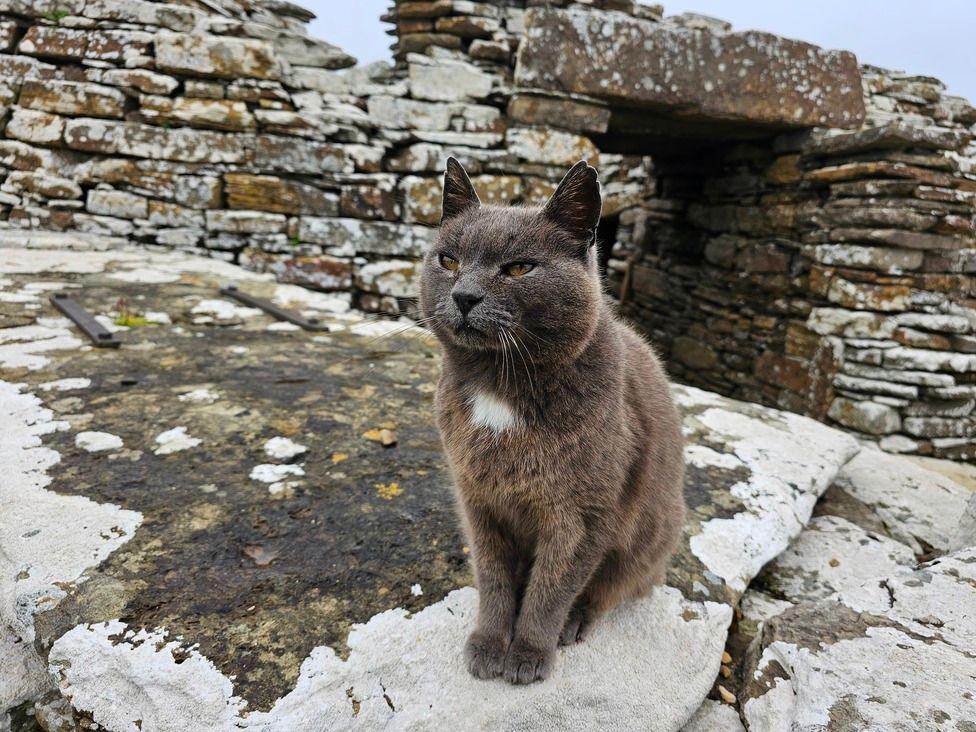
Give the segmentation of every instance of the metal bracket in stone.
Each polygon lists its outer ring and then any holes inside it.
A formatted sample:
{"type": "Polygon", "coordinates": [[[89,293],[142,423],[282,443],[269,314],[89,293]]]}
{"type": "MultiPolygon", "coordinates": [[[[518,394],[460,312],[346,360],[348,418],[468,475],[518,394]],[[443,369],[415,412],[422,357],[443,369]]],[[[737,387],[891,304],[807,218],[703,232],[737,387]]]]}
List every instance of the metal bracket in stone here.
{"type": "Polygon", "coordinates": [[[219,289],[220,294],[229,297],[249,306],[257,308],[267,313],[276,319],[288,322],[310,331],[329,331],[329,325],[321,323],[316,317],[306,318],[295,312],[275,305],[269,301],[259,298],[242,291],[235,285],[228,285],[219,289]]]}
{"type": "Polygon", "coordinates": [[[76,325],[92,342],[98,348],[117,348],[122,344],[114,335],[104,327],[86,310],[73,298],[63,293],[56,293],[49,298],[50,302],[76,325]]]}

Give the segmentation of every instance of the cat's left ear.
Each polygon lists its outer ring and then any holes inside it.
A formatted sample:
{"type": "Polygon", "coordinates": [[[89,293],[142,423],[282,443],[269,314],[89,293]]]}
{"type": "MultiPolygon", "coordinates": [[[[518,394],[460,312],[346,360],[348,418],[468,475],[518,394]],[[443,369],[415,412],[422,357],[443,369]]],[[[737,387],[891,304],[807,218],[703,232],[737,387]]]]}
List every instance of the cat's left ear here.
{"type": "Polygon", "coordinates": [[[599,221],[602,208],[601,190],[597,170],[582,160],[569,170],[543,208],[542,215],[558,225],[578,240],[590,243],[595,241],[594,233],[599,221]]]}

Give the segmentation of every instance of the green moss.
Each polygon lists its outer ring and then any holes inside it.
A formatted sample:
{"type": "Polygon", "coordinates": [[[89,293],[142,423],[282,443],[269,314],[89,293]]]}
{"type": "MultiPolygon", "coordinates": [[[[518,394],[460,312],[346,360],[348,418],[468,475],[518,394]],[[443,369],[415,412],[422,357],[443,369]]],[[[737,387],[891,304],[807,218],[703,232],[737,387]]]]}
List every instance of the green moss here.
{"type": "Polygon", "coordinates": [[[57,9],[44,14],[44,18],[52,22],[57,24],[64,18],[70,15],[69,11],[61,9],[57,9]]]}
{"type": "Polygon", "coordinates": [[[151,325],[151,323],[143,316],[130,313],[122,313],[114,319],[114,325],[128,327],[142,327],[151,325]]]}

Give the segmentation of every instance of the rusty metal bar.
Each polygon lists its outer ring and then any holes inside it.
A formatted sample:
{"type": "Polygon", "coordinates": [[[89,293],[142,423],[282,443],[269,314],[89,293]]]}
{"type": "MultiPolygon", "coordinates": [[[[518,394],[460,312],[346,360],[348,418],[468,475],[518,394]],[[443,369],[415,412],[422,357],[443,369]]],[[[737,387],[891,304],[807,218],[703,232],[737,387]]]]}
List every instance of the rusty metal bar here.
{"type": "Polygon", "coordinates": [[[64,293],[56,293],[49,298],[50,302],[67,317],[73,321],[78,328],[84,332],[96,347],[103,348],[118,348],[121,343],[112,333],[105,328],[86,310],[76,300],[64,293]]]}
{"type": "Polygon", "coordinates": [[[235,284],[220,288],[220,294],[234,299],[246,305],[257,308],[267,313],[276,319],[288,322],[310,331],[329,331],[328,325],[322,323],[316,318],[306,318],[295,312],[275,305],[269,301],[254,296],[242,291],[235,284]]]}

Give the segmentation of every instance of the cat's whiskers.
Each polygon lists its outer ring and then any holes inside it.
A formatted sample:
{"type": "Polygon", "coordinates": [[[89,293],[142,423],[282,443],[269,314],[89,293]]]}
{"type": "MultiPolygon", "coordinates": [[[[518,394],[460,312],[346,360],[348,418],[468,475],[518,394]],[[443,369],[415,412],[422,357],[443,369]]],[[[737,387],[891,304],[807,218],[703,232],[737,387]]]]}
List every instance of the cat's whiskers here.
{"type": "Polygon", "coordinates": [[[509,332],[509,337],[517,351],[525,369],[527,378],[529,383],[530,394],[535,392],[534,384],[528,363],[531,359],[531,357],[527,360],[525,355],[523,355],[523,347],[528,354],[528,349],[518,336],[518,335],[510,331],[509,332]]]}

